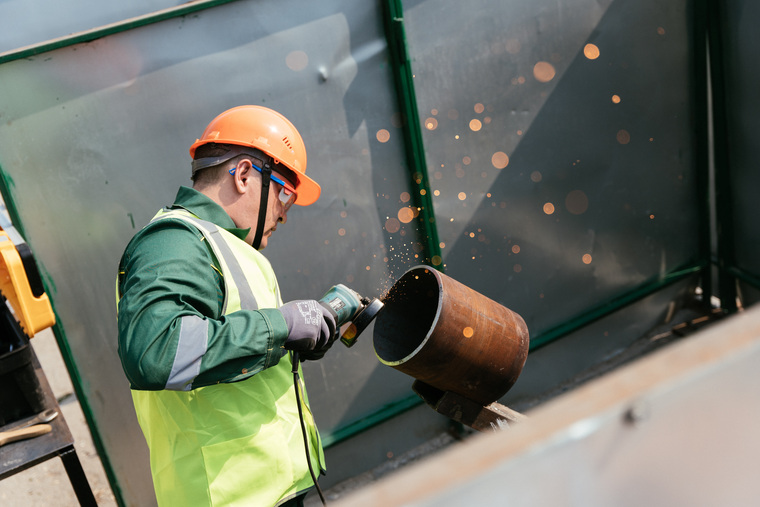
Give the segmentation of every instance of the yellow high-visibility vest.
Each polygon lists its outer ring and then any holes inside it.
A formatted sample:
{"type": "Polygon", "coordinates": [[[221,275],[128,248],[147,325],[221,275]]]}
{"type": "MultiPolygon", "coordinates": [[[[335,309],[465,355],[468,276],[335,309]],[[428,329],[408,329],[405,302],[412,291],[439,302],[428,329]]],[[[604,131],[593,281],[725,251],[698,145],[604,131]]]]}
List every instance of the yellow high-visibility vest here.
{"type": "MultiPolygon", "coordinates": [[[[151,469],[158,503],[163,506],[199,506],[204,505],[247,506],[271,506],[280,504],[313,487],[304,449],[290,358],[287,354],[275,365],[239,382],[225,383],[189,390],[132,391],[136,413],[150,450],[151,469]]],[[[275,275],[268,260],[251,246],[215,224],[201,220],[185,210],[160,211],[152,221],[170,217],[183,220],[199,229],[209,243],[222,270],[225,287],[225,315],[244,309],[277,308],[282,304],[275,275]]],[[[310,447],[309,451],[314,472],[324,471],[324,453],[302,381],[299,388],[310,447]]]]}

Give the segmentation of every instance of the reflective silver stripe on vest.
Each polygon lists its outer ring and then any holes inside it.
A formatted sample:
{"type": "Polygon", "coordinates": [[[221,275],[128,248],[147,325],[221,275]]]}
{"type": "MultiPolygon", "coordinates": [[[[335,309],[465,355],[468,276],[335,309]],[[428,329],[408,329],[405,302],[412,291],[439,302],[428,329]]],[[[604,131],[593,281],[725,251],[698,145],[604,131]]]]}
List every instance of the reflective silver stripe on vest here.
{"type": "Polygon", "coordinates": [[[171,371],[165,387],[167,390],[187,391],[191,389],[193,380],[197,377],[200,372],[202,359],[207,349],[208,343],[208,321],[195,315],[186,315],[181,318],[179,339],[177,349],[171,371]]]}
{"type": "MultiPolygon", "coordinates": [[[[238,291],[242,309],[249,310],[254,310],[258,309],[258,305],[241,267],[237,259],[221,234],[217,225],[210,222],[190,217],[186,217],[190,220],[203,231],[209,235],[209,239],[214,238],[213,244],[217,245],[222,256],[230,271],[238,291]]],[[[226,297],[225,302],[222,314],[226,313],[226,297]]]]}
{"type": "MultiPolygon", "coordinates": [[[[177,214],[178,215],[164,215],[156,219],[169,218],[178,218],[192,222],[209,240],[212,246],[217,245],[219,252],[229,269],[237,287],[241,304],[241,308],[247,310],[257,310],[258,306],[256,300],[239,263],[229,246],[221,235],[219,228],[216,224],[190,216],[177,214]]],[[[225,294],[225,298],[222,310],[222,314],[226,314],[227,299],[225,294]]]]}

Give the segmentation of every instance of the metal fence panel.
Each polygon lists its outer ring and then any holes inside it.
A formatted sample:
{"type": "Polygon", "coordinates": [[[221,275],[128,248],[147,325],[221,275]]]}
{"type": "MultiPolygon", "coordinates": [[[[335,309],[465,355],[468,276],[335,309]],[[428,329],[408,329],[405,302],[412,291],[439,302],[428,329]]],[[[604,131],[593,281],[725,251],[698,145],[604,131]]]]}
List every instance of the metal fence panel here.
{"type": "Polygon", "coordinates": [[[692,58],[700,53],[693,48],[692,2],[574,0],[562,2],[480,0],[466,3],[444,0],[405,2],[405,17],[434,202],[446,273],[523,315],[533,338],[680,268],[699,261],[700,218],[694,149],[695,91],[692,58]]]}
{"type": "MultiPolygon", "coordinates": [[[[144,505],[152,503],[146,453],[116,352],[113,286],[119,256],[130,237],[162,206],[171,203],[178,184],[189,184],[189,147],[209,120],[226,108],[246,103],[268,105],[287,115],[304,135],[309,153],[309,173],[323,184],[323,196],[314,207],[293,210],[265,252],[277,271],[285,299],[320,297],[334,283],[343,283],[368,296],[378,296],[424,255],[402,142],[405,119],[398,110],[383,28],[381,2],[241,0],[148,25],[0,65],[0,169],[27,238],[39,260],[59,318],[58,337],[71,351],[83,398],[127,504],[144,505]]],[[[405,2],[404,14],[439,235],[447,274],[523,315],[536,338],[636,290],[703,262],[695,153],[695,93],[692,1],[573,0],[497,1],[418,0],[405,2]]],[[[377,363],[371,347],[371,327],[352,350],[337,346],[325,360],[305,367],[314,413],[329,443],[361,428],[369,415],[408,402],[410,378],[377,363]]],[[[342,450],[357,459],[356,472],[372,457],[342,450]]],[[[696,285],[696,276],[677,289],[681,294],[696,285]]],[[[416,429],[415,438],[423,440],[431,429],[416,429]]],[[[595,339],[579,340],[592,349],[595,339]]],[[[662,317],[653,309],[652,322],[662,317]]]]}

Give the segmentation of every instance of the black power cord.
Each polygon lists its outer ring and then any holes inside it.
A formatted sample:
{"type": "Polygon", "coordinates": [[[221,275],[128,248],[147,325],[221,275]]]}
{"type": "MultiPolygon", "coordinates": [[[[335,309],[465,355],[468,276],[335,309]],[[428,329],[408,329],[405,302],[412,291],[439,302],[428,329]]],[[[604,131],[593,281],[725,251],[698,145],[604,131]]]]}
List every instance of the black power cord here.
{"type": "Polygon", "coordinates": [[[298,408],[299,417],[303,438],[307,464],[314,484],[321,500],[322,504],[326,506],[326,501],[322,490],[319,485],[311,463],[307,433],[302,409],[300,393],[300,386],[298,370],[299,364],[299,356],[297,351],[293,351],[292,356],[292,371],[294,378],[294,385],[296,400],[298,408]]]}

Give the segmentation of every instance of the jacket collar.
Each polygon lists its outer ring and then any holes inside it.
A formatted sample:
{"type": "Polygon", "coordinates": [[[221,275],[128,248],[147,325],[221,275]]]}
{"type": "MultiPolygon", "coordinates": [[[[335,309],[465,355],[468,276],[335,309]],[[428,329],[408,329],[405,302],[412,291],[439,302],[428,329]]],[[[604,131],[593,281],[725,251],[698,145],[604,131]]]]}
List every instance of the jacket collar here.
{"type": "Polygon", "coordinates": [[[250,228],[243,229],[237,228],[232,219],[220,205],[202,193],[190,187],[181,186],[178,191],[173,205],[169,209],[184,209],[201,219],[211,222],[223,228],[240,239],[244,241],[250,231],[250,228]]]}

